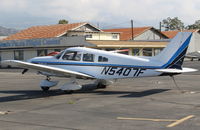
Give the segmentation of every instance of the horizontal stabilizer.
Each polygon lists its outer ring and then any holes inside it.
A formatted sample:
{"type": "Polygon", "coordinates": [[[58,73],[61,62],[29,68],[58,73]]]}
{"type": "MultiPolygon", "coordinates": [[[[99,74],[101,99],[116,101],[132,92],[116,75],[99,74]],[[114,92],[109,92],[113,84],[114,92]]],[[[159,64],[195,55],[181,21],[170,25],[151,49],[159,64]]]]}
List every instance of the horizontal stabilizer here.
{"type": "Polygon", "coordinates": [[[181,73],[194,72],[199,70],[191,68],[187,68],[177,69],[170,68],[168,69],[156,69],[157,72],[168,73],[181,73]]]}

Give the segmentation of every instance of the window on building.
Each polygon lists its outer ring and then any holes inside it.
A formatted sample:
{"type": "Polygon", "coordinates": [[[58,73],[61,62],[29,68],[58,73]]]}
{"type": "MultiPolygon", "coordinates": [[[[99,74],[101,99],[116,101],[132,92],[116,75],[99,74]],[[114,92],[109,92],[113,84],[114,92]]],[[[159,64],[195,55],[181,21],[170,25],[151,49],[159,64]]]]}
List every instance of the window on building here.
{"type": "Polygon", "coordinates": [[[94,62],[94,54],[85,53],[87,54],[83,54],[83,61],[92,62],[94,62]]]}
{"type": "Polygon", "coordinates": [[[152,56],[152,48],[143,48],[143,56],[152,56]]]}
{"type": "Polygon", "coordinates": [[[122,54],[129,55],[129,49],[127,48],[122,48],[120,49],[119,49],[118,53],[122,54]]]}
{"type": "Polygon", "coordinates": [[[70,36],[74,37],[79,36],[76,34],[70,36]]]}
{"type": "Polygon", "coordinates": [[[47,49],[42,49],[44,50],[37,50],[37,56],[47,56],[48,52],[47,53],[47,49]]]}
{"type": "Polygon", "coordinates": [[[113,48],[105,48],[106,51],[115,51],[117,49],[113,48]]]}
{"type": "Polygon", "coordinates": [[[54,49],[55,52],[61,52],[61,49],[54,49]]]}
{"type": "Polygon", "coordinates": [[[92,34],[88,34],[84,36],[86,37],[84,38],[92,38],[92,34]]]}
{"type": "Polygon", "coordinates": [[[108,58],[101,56],[98,57],[98,62],[108,62],[108,58]]]}
{"type": "Polygon", "coordinates": [[[112,34],[112,39],[118,39],[118,35],[116,34],[112,34]]]}
{"type": "Polygon", "coordinates": [[[62,59],[65,60],[79,61],[81,60],[81,53],[76,51],[68,51],[63,55],[62,59]]]}
{"type": "Polygon", "coordinates": [[[15,50],[14,53],[14,60],[24,60],[24,51],[22,50],[15,50]]]}
{"type": "Polygon", "coordinates": [[[154,51],[154,56],[159,54],[163,49],[164,48],[155,48],[154,51]]]}
{"type": "Polygon", "coordinates": [[[139,48],[133,48],[132,51],[132,55],[137,56],[139,56],[140,50],[139,48]]]}

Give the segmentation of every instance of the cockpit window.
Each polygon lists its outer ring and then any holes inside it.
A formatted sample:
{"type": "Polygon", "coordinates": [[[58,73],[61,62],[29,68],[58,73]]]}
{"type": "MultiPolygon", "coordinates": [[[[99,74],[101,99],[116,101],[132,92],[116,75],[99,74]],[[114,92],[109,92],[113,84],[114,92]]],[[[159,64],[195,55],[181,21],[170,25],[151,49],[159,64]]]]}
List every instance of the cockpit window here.
{"type": "Polygon", "coordinates": [[[98,57],[98,62],[108,62],[108,58],[101,56],[98,57]]]}
{"type": "Polygon", "coordinates": [[[81,60],[81,53],[76,51],[68,51],[63,55],[62,59],[65,60],[79,61],[81,60]]]}
{"type": "Polygon", "coordinates": [[[60,58],[64,52],[65,51],[61,51],[61,52],[56,55],[55,54],[56,59],[60,59],[60,58]]]}
{"type": "Polygon", "coordinates": [[[83,54],[83,61],[92,62],[94,62],[94,54],[85,53],[87,54],[83,54]]]}

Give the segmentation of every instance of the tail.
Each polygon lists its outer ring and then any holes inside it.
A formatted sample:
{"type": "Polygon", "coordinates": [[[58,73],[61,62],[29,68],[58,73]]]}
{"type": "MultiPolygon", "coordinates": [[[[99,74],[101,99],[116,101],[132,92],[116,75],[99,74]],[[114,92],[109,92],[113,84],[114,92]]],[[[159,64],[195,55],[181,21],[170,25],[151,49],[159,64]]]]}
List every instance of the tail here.
{"type": "Polygon", "coordinates": [[[156,56],[152,57],[152,60],[156,60],[160,63],[162,64],[162,69],[170,68],[175,69],[182,69],[182,66],[185,55],[186,55],[187,49],[189,45],[192,35],[192,33],[190,32],[179,32],[171,41],[163,51],[156,56]]]}
{"type": "Polygon", "coordinates": [[[188,48],[192,35],[192,33],[190,32],[179,32],[171,41],[163,51],[156,56],[152,57],[152,60],[158,61],[157,62],[162,64],[162,65],[159,70],[158,68],[156,71],[158,72],[162,72],[163,74],[161,75],[171,75],[178,74],[186,72],[192,72],[197,71],[196,69],[188,68],[182,68],[182,65],[188,48]]]}

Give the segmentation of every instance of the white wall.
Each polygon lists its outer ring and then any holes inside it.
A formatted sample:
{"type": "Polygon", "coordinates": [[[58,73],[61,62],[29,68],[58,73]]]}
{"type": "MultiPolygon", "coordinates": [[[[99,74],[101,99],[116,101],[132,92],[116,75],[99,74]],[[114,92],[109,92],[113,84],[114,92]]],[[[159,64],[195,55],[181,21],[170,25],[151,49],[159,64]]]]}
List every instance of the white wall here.
{"type": "MultiPolygon", "coordinates": [[[[14,51],[2,51],[1,53],[0,51],[1,55],[1,61],[5,60],[9,60],[14,59],[14,51]]],[[[8,65],[1,64],[1,63],[0,61],[0,66],[3,67],[7,67],[8,65]]]]}
{"type": "Polygon", "coordinates": [[[12,50],[10,51],[2,51],[1,54],[2,58],[0,59],[5,60],[9,60],[14,59],[14,51],[12,50]]]}
{"type": "Polygon", "coordinates": [[[92,38],[86,38],[86,40],[115,40],[119,40],[120,39],[120,35],[116,33],[117,34],[110,33],[98,32],[100,33],[96,32],[70,32],[66,35],[69,36],[79,36],[92,35],[92,38]],[[117,38],[115,39],[113,37],[113,35],[117,35],[117,38]]]}
{"type": "Polygon", "coordinates": [[[25,50],[24,53],[24,61],[27,61],[29,59],[37,56],[37,50],[25,50]]]}
{"type": "Polygon", "coordinates": [[[119,40],[120,37],[119,34],[105,33],[92,33],[92,38],[86,38],[86,40],[119,40]],[[117,35],[117,38],[116,39],[112,37],[114,36],[112,35],[117,35]]]}
{"type": "Polygon", "coordinates": [[[194,33],[193,34],[188,48],[187,53],[195,52],[196,51],[200,51],[200,34],[196,32],[194,33]]]}
{"type": "Polygon", "coordinates": [[[0,40],[2,40],[7,37],[9,36],[0,36],[0,40]]]}
{"type": "MultiPolygon", "coordinates": [[[[1,56],[0,54],[1,58],[2,62],[4,60],[13,60],[14,58],[14,51],[13,50],[9,50],[7,51],[2,51],[0,52],[1,56]]],[[[37,57],[37,49],[33,50],[24,50],[24,61],[28,61],[26,60],[30,59],[34,57],[37,57]]],[[[48,53],[54,52],[54,50],[52,49],[48,49],[48,53]]]]}

